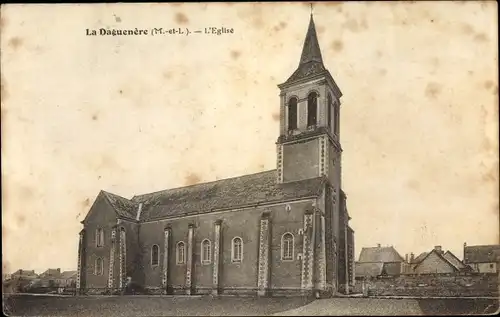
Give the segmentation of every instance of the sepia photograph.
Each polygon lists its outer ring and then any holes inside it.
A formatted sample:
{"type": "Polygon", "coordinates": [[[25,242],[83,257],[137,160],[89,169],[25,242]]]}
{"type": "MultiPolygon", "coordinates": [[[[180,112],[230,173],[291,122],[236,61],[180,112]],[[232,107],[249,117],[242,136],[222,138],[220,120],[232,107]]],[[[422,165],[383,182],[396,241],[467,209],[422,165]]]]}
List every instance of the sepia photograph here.
{"type": "Polygon", "coordinates": [[[500,280],[498,29],[498,4],[494,1],[328,1],[322,2],[222,2],[47,4],[2,4],[0,11],[2,199],[2,303],[5,316],[287,316],[492,315],[499,312],[500,280]]]}

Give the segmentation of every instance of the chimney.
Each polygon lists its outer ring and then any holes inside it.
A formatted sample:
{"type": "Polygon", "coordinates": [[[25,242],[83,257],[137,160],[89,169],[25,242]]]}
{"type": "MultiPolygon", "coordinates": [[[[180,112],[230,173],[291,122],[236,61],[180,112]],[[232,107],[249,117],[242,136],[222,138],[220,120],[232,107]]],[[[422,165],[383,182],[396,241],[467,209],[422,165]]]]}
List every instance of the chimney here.
{"type": "Polygon", "coordinates": [[[414,261],[414,254],[413,251],[410,255],[410,262],[408,263],[413,263],[414,261]]]}
{"type": "Polygon", "coordinates": [[[467,243],[465,242],[464,241],[463,248],[463,262],[466,263],[466,262],[467,258],[466,260],[465,248],[467,247],[467,243]]]}
{"type": "Polygon", "coordinates": [[[408,254],[405,254],[405,261],[407,264],[408,262],[409,264],[408,259],[409,261],[408,254]]]}
{"type": "Polygon", "coordinates": [[[379,244],[378,242],[377,247],[380,248],[381,246],[380,242],[379,244]]]}
{"type": "Polygon", "coordinates": [[[442,252],[442,247],[438,245],[439,246],[435,246],[434,249],[436,251],[441,254],[442,252]]]}

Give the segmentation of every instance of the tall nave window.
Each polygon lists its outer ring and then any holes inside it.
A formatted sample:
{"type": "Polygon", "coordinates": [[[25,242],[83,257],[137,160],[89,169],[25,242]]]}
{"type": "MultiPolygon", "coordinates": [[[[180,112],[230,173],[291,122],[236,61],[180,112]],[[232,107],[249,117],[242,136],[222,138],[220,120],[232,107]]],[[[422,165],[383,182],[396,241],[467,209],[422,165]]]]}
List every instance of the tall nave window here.
{"type": "Polygon", "coordinates": [[[157,245],[153,245],[151,251],[151,265],[153,266],[157,266],[159,263],[159,246],[157,245]]]}
{"type": "Polygon", "coordinates": [[[235,237],[232,241],[232,253],[231,251],[232,257],[232,262],[242,262],[243,247],[243,243],[241,238],[239,237],[235,237]]]}
{"type": "Polygon", "coordinates": [[[294,238],[292,234],[290,233],[285,233],[282,237],[281,245],[282,255],[281,253],[282,259],[283,260],[293,260],[294,246],[294,238]]]}
{"type": "Polygon", "coordinates": [[[97,258],[95,261],[94,274],[97,275],[103,275],[103,259],[101,258],[97,258]]]}
{"type": "Polygon", "coordinates": [[[211,261],[211,244],[210,240],[206,239],[204,239],[201,245],[201,260],[202,264],[209,264],[211,261]]]}
{"type": "Polygon", "coordinates": [[[96,246],[99,247],[103,247],[104,245],[104,232],[103,228],[100,228],[96,229],[96,246]]]}
{"type": "Polygon", "coordinates": [[[176,263],[179,264],[184,264],[185,262],[185,246],[184,242],[181,241],[177,243],[176,250],[176,263]]]}

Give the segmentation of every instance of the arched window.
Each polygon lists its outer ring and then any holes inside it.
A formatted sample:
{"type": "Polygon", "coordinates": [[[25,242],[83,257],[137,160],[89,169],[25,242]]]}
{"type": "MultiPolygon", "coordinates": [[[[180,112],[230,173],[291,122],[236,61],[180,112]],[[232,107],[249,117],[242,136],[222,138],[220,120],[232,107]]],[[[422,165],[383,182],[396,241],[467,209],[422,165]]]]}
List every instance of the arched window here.
{"type": "Polygon", "coordinates": [[[157,245],[153,245],[151,249],[151,264],[152,266],[156,266],[159,265],[159,246],[157,245]]]}
{"type": "Polygon", "coordinates": [[[96,229],[96,246],[99,247],[103,247],[104,245],[104,232],[103,228],[100,228],[96,229]]]}
{"type": "Polygon", "coordinates": [[[179,264],[184,264],[185,262],[185,246],[184,242],[181,241],[177,243],[176,252],[176,263],[179,264]]]}
{"type": "Polygon", "coordinates": [[[328,94],[327,101],[328,120],[328,126],[331,130],[332,124],[332,108],[333,106],[331,94],[328,94]]]}
{"type": "Polygon", "coordinates": [[[288,129],[289,131],[297,129],[297,104],[298,102],[296,97],[293,97],[289,100],[288,105],[288,129]]]}
{"type": "Polygon", "coordinates": [[[104,264],[103,263],[103,259],[101,258],[96,258],[95,262],[94,273],[96,275],[103,275],[103,268],[104,264]]]}
{"type": "Polygon", "coordinates": [[[288,232],[284,234],[283,234],[281,242],[281,248],[282,252],[281,253],[282,260],[293,260],[294,256],[294,238],[292,234],[288,232]]]}
{"type": "Polygon", "coordinates": [[[308,127],[315,126],[317,123],[317,98],[318,96],[316,92],[311,92],[308,96],[308,106],[307,125],[308,127]]]}
{"type": "Polygon", "coordinates": [[[210,240],[206,239],[204,239],[201,244],[201,260],[202,264],[209,264],[211,261],[211,244],[210,240]]]}
{"type": "Polygon", "coordinates": [[[239,237],[235,237],[232,241],[232,253],[231,251],[232,258],[232,262],[242,262],[243,248],[243,242],[241,238],[239,237]]]}

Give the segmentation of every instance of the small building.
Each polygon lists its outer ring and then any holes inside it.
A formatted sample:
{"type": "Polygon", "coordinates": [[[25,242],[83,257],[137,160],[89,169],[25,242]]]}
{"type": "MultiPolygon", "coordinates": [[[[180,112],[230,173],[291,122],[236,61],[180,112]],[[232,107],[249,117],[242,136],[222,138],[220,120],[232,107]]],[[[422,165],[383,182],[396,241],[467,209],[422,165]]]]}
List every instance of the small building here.
{"type": "Polygon", "coordinates": [[[463,271],[467,271],[470,269],[461,260],[450,251],[444,252],[441,246],[435,246],[434,249],[429,252],[423,252],[416,257],[411,253],[409,261],[409,269],[406,273],[428,274],[435,273],[454,273],[463,271]]]}
{"type": "Polygon", "coordinates": [[[11,274],[11,279],[25,279],[29,280],[36,279],[38,276],[35,272],[34,270],[26,270],[20,269],[11,274]]]}
{"type": "Polygon", "coordinates": [[[58,279],[56,279],[56,285],[60,287],[76,287],[76,282],[77,272],[76,270],[74,271],[65,271],[61,273],[58,279]]]}
{"type": "Polygon", "coordinates": [[[402,274],[405,270],[405,261],[393,246],[382,247],[379,243],[376,247],[366,247],[362,248],[359,259],[355,264],[355,275],[357,279],[360,279],[374,277],[381,275],[389,276],[402,274]]]}
{"type": "Polygon", "coordinates": [[[57,284],[56,280],[60,279],[61,273],[60,267],[56,269],[49,269],[39,275],[40,282],[40,286],[43,287],[55,287],[57,284]]]}
{"type": "Polygon", "coordinates": [[[500,245],[484,245],[468,246],[464,242],[464,258],[463,263],[471,267],[474,272],[485,273],[496,273],[499,271],[500,253],[500,245]]]}

